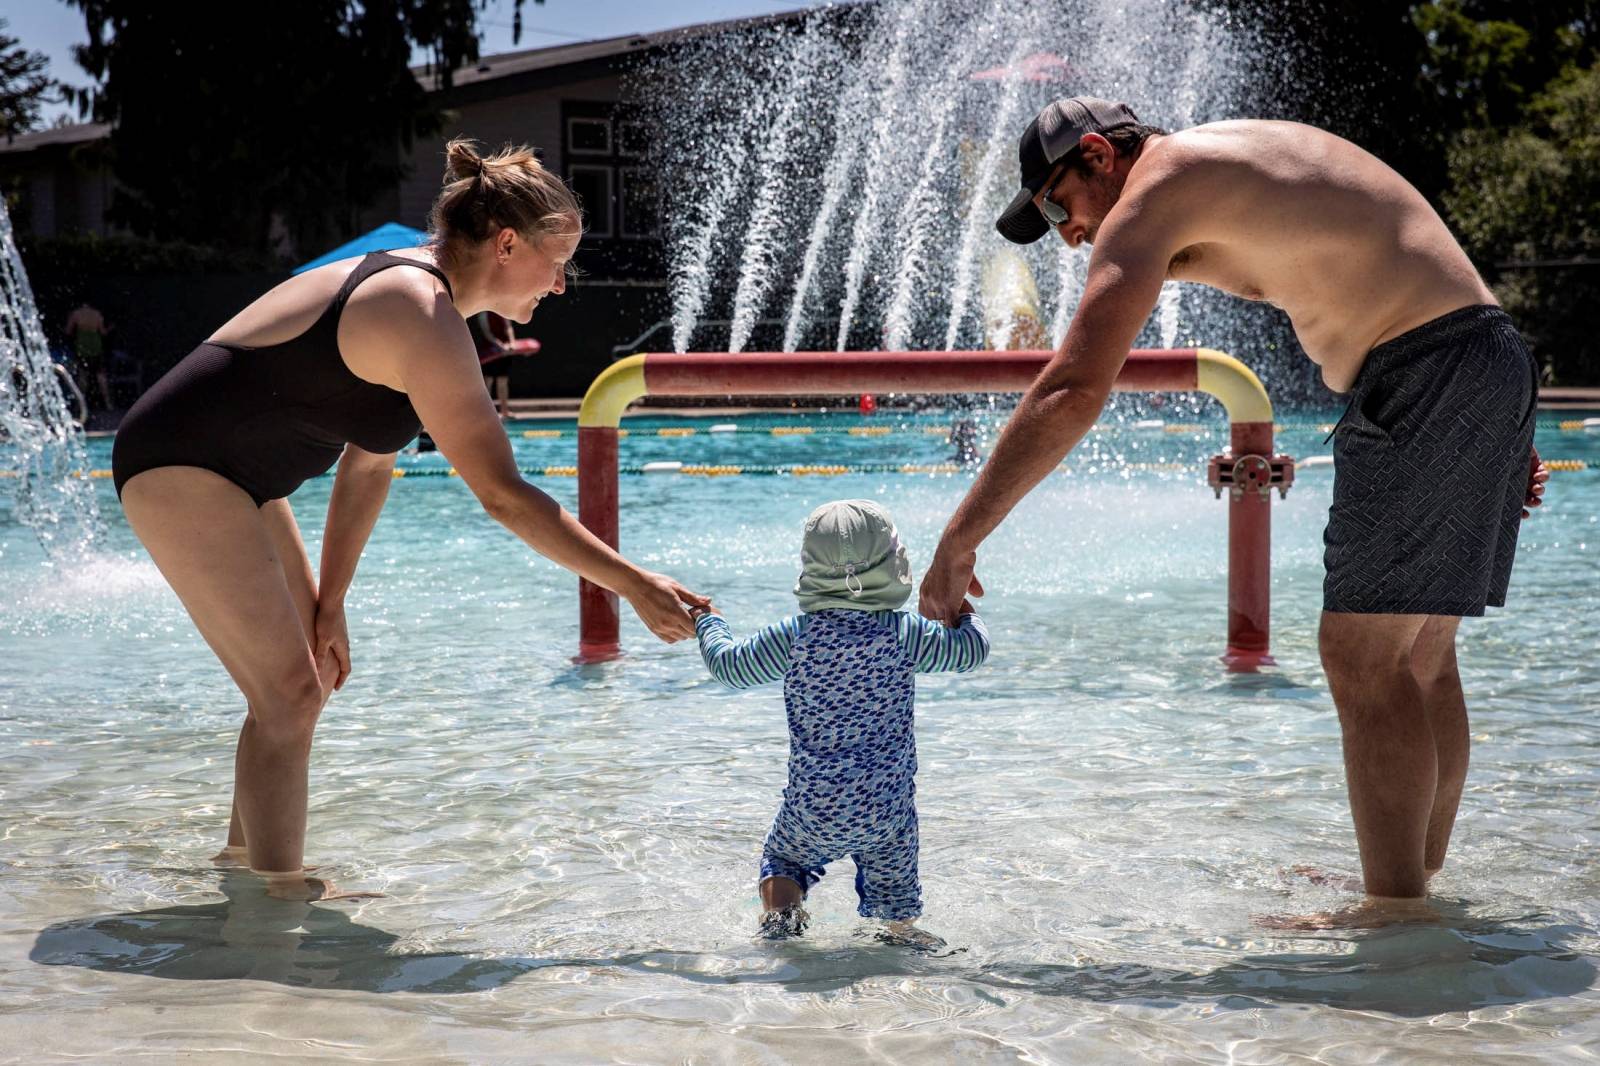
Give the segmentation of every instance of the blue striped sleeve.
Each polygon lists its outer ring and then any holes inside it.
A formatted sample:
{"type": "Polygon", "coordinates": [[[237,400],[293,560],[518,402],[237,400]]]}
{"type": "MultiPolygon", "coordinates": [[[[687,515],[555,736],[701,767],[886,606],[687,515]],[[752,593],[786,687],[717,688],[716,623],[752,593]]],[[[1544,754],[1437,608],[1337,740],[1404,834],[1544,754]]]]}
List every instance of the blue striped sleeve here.
{"type": "Polygon", "coordinates": [[[972,613],[961,614],[958,626],[953,629],[915,614],[899,613],[895,618],[898,638],[917,672],[968,672],[983,664],[988,657],[990,646],[988,631],[980,617],[972,613]]]}
{"type": "Polygon", "coordinates": [[[696,630],[705,664],[714,678],[730,688],[743,689],[782,680],[789,664],[791,648],[800,631],[800,620],[792,617],[764,628],[741,641],[735,641],[725,620],[719,616],[707,613],[697,619],[696,630]]]}

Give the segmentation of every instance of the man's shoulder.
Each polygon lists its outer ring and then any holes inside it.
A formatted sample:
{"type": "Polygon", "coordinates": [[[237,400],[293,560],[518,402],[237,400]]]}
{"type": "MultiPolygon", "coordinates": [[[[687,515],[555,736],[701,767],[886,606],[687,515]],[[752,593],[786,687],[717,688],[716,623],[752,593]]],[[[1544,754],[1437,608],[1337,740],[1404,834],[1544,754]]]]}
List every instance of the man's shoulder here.
{"type": "Polygon", "coordinates": [[[1240,121],[1236,120],[1192,127],[1150,138],[1140,155],[1137,168],[1145,180],[1169,181],[1230,163],[1238,156],[1238,140],[1249,135],[1248,127],[1255,124],[1252,120],[1240,121]]]}
{"type": "Polygon", "coordinates": [[[1244,119],[1208,123],[1156,137],[1147,142],[1131,174],[1125,193],[1137,196],[1147,204],[1174,199],[1202,198],[1212,203],[1226,198],[1228,193],[1242,191],[1264,160],[1295,154],[1315,139],[1332,136],[1310,126],[1284,121],[1244,119]]]}

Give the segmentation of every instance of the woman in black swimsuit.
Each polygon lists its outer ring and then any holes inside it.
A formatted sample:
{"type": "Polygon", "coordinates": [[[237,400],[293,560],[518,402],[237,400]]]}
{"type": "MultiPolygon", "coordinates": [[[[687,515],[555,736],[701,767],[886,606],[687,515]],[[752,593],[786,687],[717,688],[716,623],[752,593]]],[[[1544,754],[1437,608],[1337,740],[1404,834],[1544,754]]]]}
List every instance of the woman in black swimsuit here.
{"type": "Polygon", "coordinates": [[[114,441],[114,478],[128,521],[249,703],[236,757],[236,786],[226,855],[264,875],[274,895],[316,898],[330,887],[303,874],[308,760],[314,726],[326,700],[351,672],[343,600],[389,487],[396,453],[424,426],[490,515],[551,560],[624,597],[656,636],[671,642],[694,634],[685,605],[707,602],[669,579],[637,568],[586,531],[550,497],[522,480],[482,378],[465,317],[484,310],[526,322],[541,299],[564,291],[565,269],[581,235],[581,214],[572,193],[525,148],[481,159],[467,140],[449,144],[446,183],[431,212],[429,246],[330,264],[285,282],[251,304],[163,377],[130,411],[114,441]],[[319,575],[313,572],[286,498],[300,483],[339,464],[326,519],[319,575]]]}

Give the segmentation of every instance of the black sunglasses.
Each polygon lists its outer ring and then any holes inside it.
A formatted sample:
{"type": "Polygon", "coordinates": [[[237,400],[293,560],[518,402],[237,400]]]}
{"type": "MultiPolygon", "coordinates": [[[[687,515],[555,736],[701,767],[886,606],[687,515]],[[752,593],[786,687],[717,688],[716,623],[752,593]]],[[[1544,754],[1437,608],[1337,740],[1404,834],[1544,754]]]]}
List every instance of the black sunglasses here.
{"type": "Polygon", "coordinates": [[[1070,217],[1069,211],[1051,199],[1051,194],[1055,186],[1064,175],[1064,170],[1062,175],[1058,176],[1057,182],[1049,185],[1045,188],[1038,204],[1038,209],[1041,215],[1051,228],[1055,228],[1069,221],[1070,217]]]}

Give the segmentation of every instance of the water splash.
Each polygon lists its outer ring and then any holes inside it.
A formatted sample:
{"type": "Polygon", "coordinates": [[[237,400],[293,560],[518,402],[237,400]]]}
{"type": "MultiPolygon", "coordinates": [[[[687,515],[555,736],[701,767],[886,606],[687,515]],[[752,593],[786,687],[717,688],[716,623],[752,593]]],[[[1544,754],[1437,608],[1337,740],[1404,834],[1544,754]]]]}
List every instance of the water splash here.
{"type": "Polygon", "coordinates": [[[52,561],[71,561],[89,554],[98,536],[99,518],[91,483],[82,475],[88,466],[81,427],[71,418],[57,365],[52,361],[32,291],[16,244],[8,211],[0,200],[0,444],[0,498],[8,501],[12,514],[35,535],[52,561]]]}
{"type": "MultiPolygon", "coordinates": [[[[794,195],[795,175],[778,165],[795,140],[805,101],[796,93],[782,98],[776,115],[763,142],[757,162],[758,172],[769,178],[759,185],[745,237],[744,250],[733,306],[729,351],[740,352],[746,345],[778,275],[778,268],[774,263],[781,251],[782,229],[788,204],[794,195]]],[[[797,47],[796,60],[807,67],[815,67],[820,60],[817,52],[827,44],[820,35],[805,35],[797,47]]]]}
{"type": "MultiPolygon", "coordinates": [[[[820,264],[824,245],[831,232],[832,224],[848,190],[844,181],[854,168],[861,147],[858,140],[844,138],[844,143],[829,157],[822,183],[822,202],[815,215],[805,244],[801,268],[794,288],[783,341],[783,351],[795,351],[807,322],[807,301],[820,264]]],[[[832,125],[838,131],[842,120],[857,113],[870,98],[869,85],[865,79],[856,78],[840,98],[832,125]]]]}
{"type": "MultiPolygon", "coordinates": [[[[637,83],[661,132],[670,203],[673,326],[676,347],[723,347],[706,322],[729,317],[728,350],[743,350],[766,315],[782,319],[782,348],[848,348],[864,339],[889,347],[979,347],[986,338],[982,278],[1005,243],[992,224],[1015,186],[1015,142],[1028,118],[1051,99],[1080,92],[1128,100],[1145,121],[1171,128],[1264,111],[1280,88],[1260,68],[1265,50],[1252,30],[1219,14],[1168,0],[1047,0],[1022,6],[994,0],[885,0],[826,8],[786,23],[720,35],[651,69],[637,83]]],[[[1052,344],[1059,340],[1081,293],[1087,251],[1063,254],[1052,239],[1020,250],[1048,314],[1052,344]]],[[[1185,298],[1165,292],[1146,343],[1173,343],[1210,332],[1196,317],[1215,315],[1215,302],[1185,298]]]]}
{"type": "Polygon", "coordinates": [[[884,325],[884,348],[891,351],[904,350],[910,341],[914,301],[927,273],[923,259],[924,249],[931,237],[935,216],[929,206],[935,184],[941,176],[938,159],[945,150],[950,117],[948,106],[936,114],[935,123],[921,167],[922,177],[903,205],[897,221],[897,228],[907,236],[899,258],[900,263],[884,325]]]}
{"type": "MultiPolygon", "coordinates": [[[[1206,23],[1201,19],[1190,17],[1190,30],[1196,39],[1190,45],[1179,81],[1174,107],[1176,129],[1194,125],[1198,96],[1197,86],[1202,83],[1204,62],[1208,45],[1206,23]]],[[[1182,317],[1182,288],[1175,282],[1166,282],[1162,287],[1158,300],[1156,316],[1161,348],[1175,348],[1182,317]]]]}
{"type": "Polygon", "coordinates": [[[906,97],[907,70],[913,27],[922,21],[926,4],[921,0],[912,0],[892,30],[892,46],[884,66],[883,87],[875,96],[878,106],[871,124],[863,186],[860,194],[845,268],[844,290],[837,332],[837,350],[844,351],[860,298],[862,282],[871,253],[878,246],[875,240],[879,214],[878,205],[887,183],[871,179],[873,174],[896,168],[898,152],[910,139],[901,134],[896,117],[907,114],[913,101],[906,97]]]}
{"type": "Polygon", "coordinates": [[[955,261],[957,271],[951,308],[945,334],[944,348],[951,351],[957,347],[971,294],[972,282],[977,272],[980,246],[992,232],[997,202],[1010,199],[1001,194],[1004,166],[1018,135],[1011,130],[1016,126],[1023,82],[1017,70],[1019,62],[1025,54],[1026,43],[1018,43],[1006,61],[1005,88],[998,110],[998,116],[989,131],[982,159],[978,166],[975,186],[968,202],[955,261]]]}

